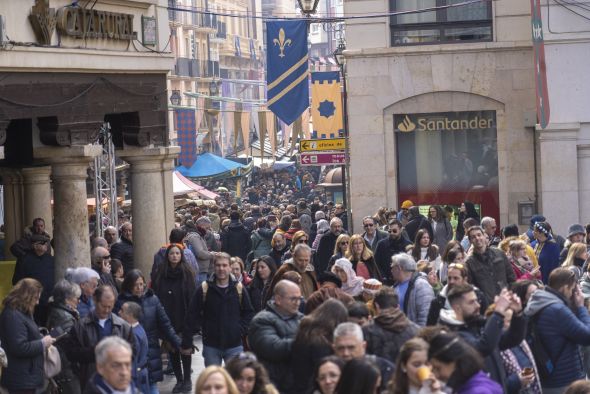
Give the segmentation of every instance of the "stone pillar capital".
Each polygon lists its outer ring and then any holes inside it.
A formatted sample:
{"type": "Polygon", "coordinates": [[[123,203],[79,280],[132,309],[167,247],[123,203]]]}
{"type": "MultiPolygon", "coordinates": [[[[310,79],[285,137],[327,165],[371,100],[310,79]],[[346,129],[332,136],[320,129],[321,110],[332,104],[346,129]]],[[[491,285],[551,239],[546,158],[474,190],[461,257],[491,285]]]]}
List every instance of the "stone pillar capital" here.
{"type": "Polygon", "coordinates": [[[22,175],[24,184],[41,184],[39,183],[47,184],[50,182],[51,166],[41,166],[37,167],[26,167],[21,170],[22,175]]]}
{"type": "Polygon", "coordinates": [[[169,169],[173,169],[173,159],[177,157],[180,152],[180,147],[174,146],[167,147],[139,148],[127,148],[117,151],[117,156],[132,164],[131,169],[131,173],[144,172],[161,172],[163,168],[169,169]]]}
{"type": "Polygon", "coordinates": [[[102,154],[102,145],[89,145],[66,147],[56,147],[44,146],[35,148],[33,152],[34,158],[44,163],[51,164],[81,164],[85,163],[87,164],[96,157],[102,154]]]}

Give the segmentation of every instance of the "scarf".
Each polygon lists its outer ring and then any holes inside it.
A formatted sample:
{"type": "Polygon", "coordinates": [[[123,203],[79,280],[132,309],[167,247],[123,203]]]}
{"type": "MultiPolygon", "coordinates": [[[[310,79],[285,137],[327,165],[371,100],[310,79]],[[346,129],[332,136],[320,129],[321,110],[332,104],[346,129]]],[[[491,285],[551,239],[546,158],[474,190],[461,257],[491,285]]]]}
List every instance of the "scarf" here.
{"type": "MultiPolygon", "coordinates": [[[[536,394],[541,394],[542,392],[539,375],[534,361],[534,357],[526,341],[522,341],[520,345],[518,345],[523,351],[531,362],[535,374],[535,378],[529,386],[520,390],[519,393],[536,394]]],[[[507,376],[514,374],[520,374],[522,370],[514,353],[509,349],[501,352],[500,353],[507,376]]]]}
{"type": "Polygon", "coordinates": [[[348,259],[344,258],[337,259],[331,271],[335,273],[335,266],[341,269],[347,274],[347,281],[342,283],[342,290],[346,293],[354,297],[361,293],[363,289],[364,278],[357,276],[352,266],[352,263],[348,259]]]}
{"type": "Polygon", "coordinates": [[[374,322],[386,330],[397,333],[401,332],[410,324],[407,318],[399,308],[391,308],[381,312],[381,313],[374,318],[374,322]]]}

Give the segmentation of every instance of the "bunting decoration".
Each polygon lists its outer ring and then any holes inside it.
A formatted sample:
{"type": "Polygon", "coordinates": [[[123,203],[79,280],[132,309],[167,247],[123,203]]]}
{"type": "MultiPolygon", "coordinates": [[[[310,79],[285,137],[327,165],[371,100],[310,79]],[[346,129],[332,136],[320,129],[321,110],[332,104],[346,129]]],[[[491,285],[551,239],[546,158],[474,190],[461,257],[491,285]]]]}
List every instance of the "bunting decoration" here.
{"type": "Polygon", "coordinates": [[[180,146],[181,150],[179,157],[179,164],[187,168],[192,166],[196,160],[197,156],[196,151],[196,134],[195,111],[192,109],[175,109],[174,111],[176,123],[178,145],[180,146]]]}
{"type": "Polygon", "coordinates": [[[267,106],[276,116],[287,124],[293,123],[309,105],[308,68],[308,53],[307,21],[266,21],[267,35],[267,106]]]}
{"type": "Polygon", "coordinates": [[[313,129],[312,138],[316,139],[335,138],[343,136],[343,122],[342,101],[339,72],[316,72],[312,73],[312,95],[311,114],[313,122],[313,129]]]}
{"type": "Polygon", "coordinates": [[[247,149],[250,145],[250,140],[249,142],[250,134],[250,112],[244,110],[241,114],[241,127],[244,144],[244,148],[247,149]]]}

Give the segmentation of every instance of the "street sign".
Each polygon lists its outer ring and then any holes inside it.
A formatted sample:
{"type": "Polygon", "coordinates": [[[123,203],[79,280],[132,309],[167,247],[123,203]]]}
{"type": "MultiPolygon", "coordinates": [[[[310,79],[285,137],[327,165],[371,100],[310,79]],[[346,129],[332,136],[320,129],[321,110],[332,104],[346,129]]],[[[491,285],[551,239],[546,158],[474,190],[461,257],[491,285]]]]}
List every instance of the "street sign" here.
{"type": "Polygon", "coordinates": [[[333,139],[318,139],[300,140],[300,152],[323,151],[345,151],[345,138],[335,138],[333,139]]]}
{"type": "Polygon", "coordinates": [[[326,152],[324,153],[315,152],[311,153],[301,153],[299,158],[301,166],[310,166],[333,165],[340,165],[346,163],[346,154],[342,152],[326,152]]]}

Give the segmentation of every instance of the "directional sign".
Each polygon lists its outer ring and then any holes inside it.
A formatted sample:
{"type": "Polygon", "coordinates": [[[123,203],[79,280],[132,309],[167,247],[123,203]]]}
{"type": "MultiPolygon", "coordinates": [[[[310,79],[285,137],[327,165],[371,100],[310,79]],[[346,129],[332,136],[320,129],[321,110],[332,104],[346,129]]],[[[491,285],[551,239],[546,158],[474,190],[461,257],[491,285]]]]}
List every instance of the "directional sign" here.
{"type": "Polygon", "coordinates": [[[300,152],[321,151],[336,151],[345,150],[345,138],[335,138],[333,139],[317,139],[301,140],[300,145],[300,152]]]}
{"type": "Polygon", "coordinates": [[[300,153],[300,164],[303,166],[310,166],[333,165],[338,165],[346,163],[346,157],[345,153],[336,152],[332,152],[318,153],[315,152],[311,153],[300,153]]]}

